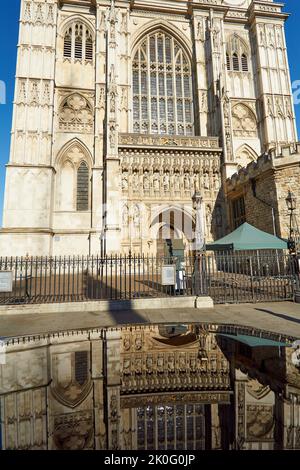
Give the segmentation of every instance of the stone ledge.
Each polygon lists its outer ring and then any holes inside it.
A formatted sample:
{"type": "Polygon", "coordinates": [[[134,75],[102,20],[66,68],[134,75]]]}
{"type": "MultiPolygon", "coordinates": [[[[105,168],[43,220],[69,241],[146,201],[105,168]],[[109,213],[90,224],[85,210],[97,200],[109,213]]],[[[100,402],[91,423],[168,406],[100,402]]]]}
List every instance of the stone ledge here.
{"type": "Polygon", "coordinates": [[[213,300],[207,296],[203,297],[187,296],[143,299],[119,300],[103,300],[95,301],[73,302],[59,303],[43,304],[17,305],[0,305],[0,316],[31,314],[67,313],[74,312],[112,312],[144,310],[189,309],[214,309],[213,300]]]}

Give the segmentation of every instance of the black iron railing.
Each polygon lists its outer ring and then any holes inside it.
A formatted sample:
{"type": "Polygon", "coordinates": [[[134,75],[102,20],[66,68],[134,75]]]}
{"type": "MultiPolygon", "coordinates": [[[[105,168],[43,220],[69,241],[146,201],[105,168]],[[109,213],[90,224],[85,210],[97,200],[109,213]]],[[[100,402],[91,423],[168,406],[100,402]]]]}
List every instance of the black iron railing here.
{"type": "Polygon", "coordinates": [[[0,303],[5,304],[50,303],[95,300],[125,300],[137,298],[162,297],[181,295],[204,295],[207,291],[203,275],[199,279],[199,274],[203,269],[202,257],[168,258],[159,258],[148,256],[118,256],[101,257],[97,256],[85,257],[47,257],[25,258],[0,258],[0,271],[11,271],[13,276],[13,285],[12,292],[0,293],[0,303]],[[168,267],[174,270],[174,284],[165,284],[164,269],[168,267]]]}
{"type": "Polygon", "coordinates": [[[299,271],[296,259],[282,252],[262,253],[232,253],[227,252],[177,258],[160,258],[142,255],[132,256],[121,255],[101,257],[97,256],[0,258],[0,273],[6,271],[12,276],[12,290],[8,292],[0,292],[0,304],[12,304],[70,302],[96,300],[127,300],[131,299],[198,295],[196,296],[210,295],[216,303],[230,303],[293,300],[299,284],[299,271]],[[165,282],[174,268],[174,282],[165,282]],[[169,267],[168,277],[164,276],[169,267]]]}

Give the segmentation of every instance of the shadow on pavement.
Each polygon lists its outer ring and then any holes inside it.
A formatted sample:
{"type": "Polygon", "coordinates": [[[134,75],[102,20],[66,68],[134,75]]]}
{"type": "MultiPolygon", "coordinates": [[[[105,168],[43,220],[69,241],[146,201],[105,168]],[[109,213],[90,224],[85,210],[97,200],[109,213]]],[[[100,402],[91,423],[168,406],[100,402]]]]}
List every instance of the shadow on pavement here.
{"type": "Polygon", "coordinates": [[[300,319],[297,319],[293,317],[289,316],[285,314],[276,313],[270,310],[259,308],[255,308],[255,310],[264,312],[283,319],[291,322],[298,323],[300,324],[300,319]]]}

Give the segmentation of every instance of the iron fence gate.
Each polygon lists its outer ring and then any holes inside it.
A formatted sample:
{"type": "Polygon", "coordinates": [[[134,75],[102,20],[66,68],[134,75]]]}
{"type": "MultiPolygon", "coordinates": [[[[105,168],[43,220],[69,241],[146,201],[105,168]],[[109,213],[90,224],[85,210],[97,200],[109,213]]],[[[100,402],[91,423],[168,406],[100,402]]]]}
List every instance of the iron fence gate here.
{"type": "Polygon", "coordinates": [[[164,297],[180,295],[184,296],[195,295],[199,296],[210,295],[216,303],[233,303],[271,301],[294,300],[295,289],[298,285],[298,269],[294,258],[283,253],[267,254],[216,253],[180,258],[160,258],[148,256],[66,257],[0,258],[0,273],[7,270],[12,276],[12,292],[0,292],[0,304],[13,304],[69,302],[95,300],[124,300],[138,298],[164,297]],[[163,267],[173,266],[175,278],[173,285],[165,285],[163,281],[163,267]]]}

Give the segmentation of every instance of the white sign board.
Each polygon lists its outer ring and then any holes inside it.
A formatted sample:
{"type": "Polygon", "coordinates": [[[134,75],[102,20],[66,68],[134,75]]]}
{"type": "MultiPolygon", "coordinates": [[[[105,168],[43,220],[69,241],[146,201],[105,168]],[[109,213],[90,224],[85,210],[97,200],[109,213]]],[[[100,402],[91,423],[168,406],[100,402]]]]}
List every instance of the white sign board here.
{"type": "Polygon", "coordinates": [[[176,282],[176,265],[166,265],[162,267],[162,285],[172,285],[174,286],[176,282]]]}
{"type": "Polygon", "coordinates": [[[12,271],[0,271],[0,292],[12,292],[13,288],[13,275],[12,271]]]}

